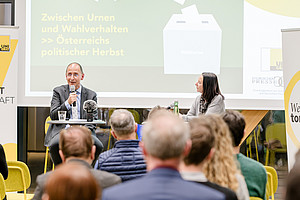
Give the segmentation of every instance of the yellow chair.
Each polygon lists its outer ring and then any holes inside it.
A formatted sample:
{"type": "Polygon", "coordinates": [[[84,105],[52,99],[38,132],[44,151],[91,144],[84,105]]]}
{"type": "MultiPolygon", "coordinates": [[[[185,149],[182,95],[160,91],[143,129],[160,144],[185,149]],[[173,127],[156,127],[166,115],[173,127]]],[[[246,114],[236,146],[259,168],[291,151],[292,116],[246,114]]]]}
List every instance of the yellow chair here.
{"type": "Polygon", "coordinates": [[[254,132],[254,137],[256,152],[256,157],[258,163],[259,161],[258,146],[258,139],[260,136],[261,128],[261,124],[260,124],[254,129],[253,134],[254,132]]]}
{"type": "Polygon", "coordinates": [[[273,190],[272,178],[272,174],[268,172],[267,173],[267,177],[266,192],[266,196],[267,198],[265,199],[269,200],[270,198],[271,195],[271,199],[274,200],[274,196],[272,192],[273,190]]]}
{"type": "Polygon", "coordinates": [[[0,174],[0,198],[1,200],[4,199],[4,198],[6,194],[6,189],[4,179],[1,173],[0,174]]]}
{"type": "MultiPolygon", "coordinates": [[[[49,151],[49,147],[46,147],[45,161],[44,168],[44,175],[47,171],[47,166],[49,151]]],[[[45,121],[45,130],[44,128],[45,132],[45,136],[47,133],[47,131],[49,127],[49,124],[47,122],[51,120],[50,116],[48,116],[45,121]]],[[[54,168],[54,163],[52,169],[53,170],[54,168]]]]}
{"type": "Polygon", "coordinates": [[[23,197],[22,199],[26,200],[27,199],[31,199],[33,196],[33,194],[26,194],[26,191],[29,187],[31,183],[31,179],[29,169],[25,163],[18,161],[7,161],[8,169],[8,177],[5,181],[5,185],[7,194],[7,199],[21,199],[21,197],[23,197]],[[24,191],[24,194],[18,193],[8,193],[11,192],[16,192],[19,191],[24,191]]]}
{"type": "Polygon", "coordinates": [[[247,152],[247,157],[252,158],[252,153],[251,144],[253,139],[253,135],[251,134],[247,137],[246,141],[247,149],[246,154],[247,152]]]}
{"type": "Polygon", "coordinates": [[[275,123],[267,126],[266,131],[266,139],[267,143],[271,143],[269,142],[272,141],[277,140],[281,142],[282,148],[272,148],[272,150],[268,144],[267,148],[265,165],[267,166],[269,161],[269,156],[270,158],[270,164],[273,165],[275,164],[275,153],[285,153],[287,152],[286,137],[286,130],[285,123],[275,123]]]}
{"type": "Polygon", "coordinates": [[[262,198],[256,197],[251,197],[248,199],[253,200],[264,200],[262,198]]]}
{"type": "Polygon", "coordinates": [[[132,113],[133,116],[136,123],[140,124],[140,117],[139,113],[135,110],[131,109],[127,109],[128,111],[132,113]]]}
{"type": "Polygon", "coordinates": [[[6,160],[15,160],[16,162],[17,158],[17,144],[15,143],[5,143],[7,144],[3,144],[3,147],[5,152],[6,160]]]}
{"type": "Polygon", "coordinates": [[[253,131],[248,137],[246,140],[246,145],[248,146],[247,150],[246,154],[247,152],[247,157],[252,158],[252,153],[251,144],[253,139],[254,139],[256,154],[256,159],[259,163],[258,145],[258,139],[260,135],[261,129],[261,124],[258,124],[256,128],[253,131]]]}
{"type": "Polygon", "coordinates": [[[274,195],[277,190],[278,186],[278,176],[276,171],[273,167],[267,166],[265,166],[265,170],[266,168],[268,178],[267,183],[266,192],[267,198],[268,200],[271,195],[272,199],[273,200],[274,200],[274,195]]]}
{"type": "MultiPolygon", "coordinates": [[[[132,109],[127,109],[128,111],[132,113],[133,116],[136,123],[140,124],[140,116],[138,112],[136,110],[132,109]]],[[[109,119],[112,114],[114,110],[117,110],[113,108],[114,109],[109,109],[109,119]]]]}

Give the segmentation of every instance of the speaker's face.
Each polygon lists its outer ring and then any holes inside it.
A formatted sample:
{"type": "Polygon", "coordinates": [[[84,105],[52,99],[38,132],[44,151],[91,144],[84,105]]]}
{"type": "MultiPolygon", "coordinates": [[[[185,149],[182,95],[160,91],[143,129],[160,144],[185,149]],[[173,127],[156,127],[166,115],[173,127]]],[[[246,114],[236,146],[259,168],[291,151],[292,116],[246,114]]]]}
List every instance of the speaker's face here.
{"type": "Polygon", "coordinates": [[[83,80],[84,76],[84,75],[81,71],[79,65],[75,64],[70,64],[72,65],[68,66],[66,73],[66,79],[69,85],[70,87],[70,85],[74,85],[76,90],[80,87],[80,81],[83,80]]]}

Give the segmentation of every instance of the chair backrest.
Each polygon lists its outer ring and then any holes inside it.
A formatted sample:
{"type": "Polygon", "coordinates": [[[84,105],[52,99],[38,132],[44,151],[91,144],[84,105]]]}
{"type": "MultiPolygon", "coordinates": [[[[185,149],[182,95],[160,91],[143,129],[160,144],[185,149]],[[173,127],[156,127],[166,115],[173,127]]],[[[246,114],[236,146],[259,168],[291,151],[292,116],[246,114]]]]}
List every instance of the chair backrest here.
{"type": "Polygon", "coordinates": [[[268,143],[271,140],[278,139],[280,141],[283,148],[286,148],[286,130],[285,123],[275,123],[267,126],[266,131],[266,139],[268,143]]]}
{"type": "Polygon", "coordinates": [[[262,198],[258,197],[249,197],[250,200],[264,200],[262,198]]]}
{"type": "Polygon", "coordinates": [[[8,178],[5,180],[6,192],[25,191],[26,193],[26,189],[28,189],[31,183],[31,179],[30,174],[28,167],[25,163],[18,161],[7,161],[8,169],[8,178]]]}
{"type": "Polygon", "coordinates": [[[127,110],[132,113],[133,116],[136,123],[140,124],[140,115],[139,114],[136,110],[130,109],[127,110]]]}
{"type": "Polygon", "coordinates": [[[50,125],[46,122],[50,121],[51,121],[51,120],[50,116],[48,116],[45,121],[45,134],[46,136],[49,126],[50,125]]]}
{"type": "Polygon", "coordinates": [[[5,190],[6,192],[6,189],[4,179],[1,173],[0,174],[0,198],[1,200],[4,199],[4,198],[6,194],[5,190]]]}
{"type": "MultiPolygon", "coordinates": [[[[127,109],[128,111],[132,113],[133,116],[136,123],[140,124],[140,117],[139,113],[135,110],[131,109],[127,109]]],[[[117,110],[115,109],[110,109],[109,112],[109,119],[112,114],[114,110],[117,110]]]]}
{"type": "Polygon", "coordinates": [[[5,143],[7,144],[3,144],[3,147],[5,152],[6,160],[15,160],[16,162],[17,158],[17,144],[15,143],[5,143]]]}
{"type": "Polygon", "coordinates": [[[267,177],[266,192],[266,196],[267,198],[265,199],[270,199],[270,196],[272,196],[272,200],[273,200],[274,195],[273,195],[272,191],[273,191],[272,174],[268,172],[267,173],[267,177]]]}
{"type": "Polygon", "coordinates": [[[259,140],[262,129],[262,126],[260,122],[254,130],[255,131],[257,140],[259,140]]]}
{"type": "Polygon", "coordinates": [[[273,182],[273,188],[274,194],[277,190],[278,184],[278,176],[276,171],[273,167],[267,166],[265,166],[266,171],[270,173],[271,173],[273,182]]]}

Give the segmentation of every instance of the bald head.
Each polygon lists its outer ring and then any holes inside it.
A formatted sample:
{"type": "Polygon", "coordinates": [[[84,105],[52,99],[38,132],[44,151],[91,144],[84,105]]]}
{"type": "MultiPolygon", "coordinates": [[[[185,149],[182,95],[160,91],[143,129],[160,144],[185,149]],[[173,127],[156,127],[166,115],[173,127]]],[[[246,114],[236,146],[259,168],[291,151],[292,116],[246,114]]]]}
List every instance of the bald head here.
{"type": "Polygon", "coordinates": [[[72,66],[78,66],[80,70],[81,73],[84,74],[82,66],[78,63],[77,62],[73,62],[69,64],[66,69],[66,74],[67,72],[69,67],[72,66]]]}
{"type": "Polygon", "coordinates": [[[179,158],[184,151],[186,144],[189,139],[190,135],[188,127],[178,116],[174,114],[167,111],[162,110],[156,112],[155,117],[151,118],[142,129],[144,148],[150,155],[159,159],[164,160],[175,158],[179,158]]]}

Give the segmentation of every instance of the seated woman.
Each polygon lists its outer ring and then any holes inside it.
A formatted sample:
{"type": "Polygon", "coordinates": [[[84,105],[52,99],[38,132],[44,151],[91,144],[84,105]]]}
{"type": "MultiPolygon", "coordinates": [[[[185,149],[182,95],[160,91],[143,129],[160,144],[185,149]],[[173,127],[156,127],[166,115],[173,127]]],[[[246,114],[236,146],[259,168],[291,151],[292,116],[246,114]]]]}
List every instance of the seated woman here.
{"type": "Polygon", "coordinates": [[[187,114],[188,115],[181,115],[184,120],[187,121],[201,114],[221,114],[225,112],[224,96],[222,95],[220,90],[219,88],[217,76],[213,73],[207,72],[203,72],[200,76],[198,80],[195,84],[197,89],[197,92],[202,93],[198,96],[197,96],[195,100],[187,114]]]}

